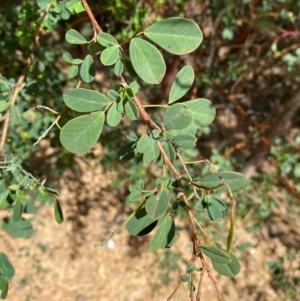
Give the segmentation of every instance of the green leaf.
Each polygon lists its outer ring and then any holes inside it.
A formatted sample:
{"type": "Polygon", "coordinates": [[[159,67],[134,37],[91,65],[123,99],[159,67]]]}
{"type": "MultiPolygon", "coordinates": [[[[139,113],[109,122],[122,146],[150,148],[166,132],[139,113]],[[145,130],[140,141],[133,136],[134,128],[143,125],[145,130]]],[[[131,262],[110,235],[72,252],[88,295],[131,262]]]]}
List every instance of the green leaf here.
{"type": "Polygon", "coordinates": [[[210,203],[214,205],[216,207],[221,211],[222,211],[226,210],[227,206],[220,200],[217,197],[212,195],[210,201],[210,203]]]}
{"type": "Polygon", "coordinates": [[[0,289],[1,293],[0,297],[3,299],[5,299],[7,296],[9,285],[9,284],[8,280],[4,278],[4,277],[0,275],[0,289]]]}
{"type": "Polygon", "coordinates": [[[149,243],[147,250],[151,252],[157,251],[160,248],[165,248],[165,246],[169,244],[170,239],[174,236],[175,229],[174,224],[172,217],[168,216],[162,222],[154,235],[149,243]]]}
{"type": "Polygon", "coordinates": [[[75,58],[77,59],[73,59],[72,62],[72,64],[77,65],[79,65],[83,63],[83,60],[81,59],[75,58]]]}
{"type": "Polygon", "coordinates": [[[159,84],[163,78],[165,74],[166,70],[166,66],[163,58],[160,52],[152,45],[148,42],[139,38],[133,38],[130,43],[129,51],[130,53],[130,57],[133,67],[135,71],[141,79],[148,83],[153,84],[159,84]]]}
{"type": "Polygon", "coordinates": [[[129,89],[130,87],[134,95],[137,94],[140,88],[140,87],[136,81],[133,82],[129,84],[129,89]]]}
{"type": "Polygon", "coordinates": [[[37,113],[35,109],[30,109],[26,111],[23,114],[23,118],[28,122],[33,122],[35,120],[36,116],[37,113]]]}
{"type": "Polygon", "coordinates": [[[129,198],[130,202],[134,202],[140,200],[141,196],[142,196],[142,192],[140,188],[136,186],[132,185],[129,187],[130,195],[129,193],[129,198]]]}
{"type": "Polygon", "coordinates": [[[70,77],[70,78],[74,78],[78,73],[79,67],[76,65],[72,65],[74,66],[71,66],[68,73],[70,77]]]}
{"type": "Polygon", "coordinates": [[[115,66],[114,67],[114,74],[119,77],[123,72],[124,68],[124,65],[121,59],[118,59],[116,62],[115,66]]]}
{"type": "Polygon", "coordinates": [[[2,112],[6,111],[10,104],[9,102],[4,101],[0,101],[0,112],[2,112]]]}
{"type": "Polygon", "coordinates": [[[157,220],[155,221],[148,215],[145,209],[146,208],[141,208],[141,209],[135,212],[135,213],[130,219],[127,224],[127,229],[130,234],[136,236],[142,236],[148,234],[154,229],[157,224],[157,220]]]}
{"type": "Polygon", "coordinates": [[[205,198],[203,195],[196,204],[195,203],[194,209],[199,211],[205,209],[207,205],[207,201],[206,203],[205,198]]]}
{"type": "Polygon", "coordinates": [[[71,64],[73,59],[70,53],[66,52],[64,52],[62,56],[63,60],[66,62],[71,64]]]}
{"type": "Polygon", "coordinates": [[[58,224],[62,223],[64,220],[63,214],[59,201],[56,199],[55,198],[54,205],[54,211],[55,219],[58,224]]]}
{"type": "Polygon", "coordinates": [[[113,127],[117,126],[120,122],[122,118],[122,114],[117,110],[117,103],[113,103],[113,104],[109,109],[106,118],[107,124],[112,127],[113,127]]]}
{"type": "Polygon", "coordinates": [[[66,91],[63,95],[63,97],[64,101],[67,106],[75,111],[80,112],[89,112],[101,110],[103,108],[107,106],[111,103],[110,99],[105,96],[105,95],[93,90],[91,90],[80,88],[74,88],[76,89],[71,89],[66,91]]]}
{"type": "Polygon", "coordinates": [[[127,135],[126,134],[127,139],[132,142],[137,142],[139,138],[135,133],[131,133],[127,135]]]}
{"type": "Polygon", "coordinates": [[[207,212],[209,216],[212,221],[217,221],[221,220],[223,216],[222,213],[217,206],[216,207],[213,203],[209,203],[206,208],[207,210],[207,212]]]}
{"type": "Polygon", "coordinates": [[[12,279],[15,274],[15,270],[13,266],[6,255],[7,254],[3,254],[5,253],[0,252],[0,273],[4,275],[8,280],[12,279]]]}
{"type": "Polygon", "coordinates": [[[224,179],[232,191],[233,191],[237,190],[241,188],[245,185],[247,180],[244,175],[241,174],[236,172],[226,171],[219,171],[221,172],[210,174],[205,176],[201,179],[194,182],[196,184],[200,186],[204,187],[208,189],[212,189],[216,188],[223,183],[221,179],[224,179]]]}
{"type": "Polygon", "coordinates": [[[164,191],[162,191],[158,199],[158,196],[151,196],[146,200],[145,207],[147,214],[154,220],[156,220],[160,218],[166,211],[168,207],[168,196],[166,192],[164,191]]]}
{"type": "Polygon", "coordinates": [[[137,152],[136,147],[136,143],[134,142],[132,142],[124,146],[119,150],[118,155],[119,160],[125,161],[133,159],[136,156],[137,152]]]}
{"type": "Polygon", "coordinates": [[[120,56],[119,50],[119,46],[117,45],[109,47],[102,51],[101,56],[100,54],[100,59],[101,63],[105,66],[109,66],[115,64],[119,58],[120,56]]]}
{"type": "Polygon", "coordinates": [[[0,209],[6,208],[5,207],[9,204],[6,201],[7,198],[10,192],[11,192],[10,189],[8,189],[0,193],[0,209]]]}
{"type": "Polygon", "coordinates": [[[233,277],[237,275],[240,271],[240,265],[239,261],[235,255],[231,252],[229,254],[231,258],[231,262],[227,264],[221,264],[217,262],[213,261],[212,260],[212,264],[215,270],[220,274],[227,277],[233,277]]]}
{"type": "Polygon", "coordinates": [[[87,55],[84,60],[80,68],[80,75],[83,81],[89,83],[93,81],[95,77],[95,68],[94,61],[91,55],[87,55]]]}
{"type": "Polygon", "coordinates": [[[125,108],[124,106],[127,99],[123,98],[121,94],[122,94],[121,92],[120,97],[121,98],[117,99],[117,101],[116,108],[118,112],[122,114],[122,116],[123,116],[125,112],[125,108]]]}
{"type": "Polygon", "coordinates": [[[117,91],[111,90],[110,89],[107,93],[107,97],[111,100],[117,100],[120,96],[120,95],[117,91]]]}
{"type": "Polygon", "coordinates": [[[198,48],[203,39],[202,33],[198,25],[194,21],[183,18],[176,17],[174,18],[170,18],[156,23],[147,28],[144,32],[145,36],[170,53],[178,55],[186,54],[191,52],[198,48]]]}
{"type": "Polygon", "coordinates": [[[69,42],[71,44],[86,44],[87,42],[86,40],[80,33],[73,29],[69,29],[71,30],[68,30],[65,37],[67,42],[69,42]]]}
{"type": "Polygon", "coordinates": [[[196,269],[196,265],[194,264],[189,264],[186,269],[186,273],[189,274],[193,273],[196,269]]]}
{"type": "Polygon", "coordinates": [[[185,149],[192,149],[195,147],[195,143],[196,143],[197,139],[196,137],[190,134],[181,134],[179,135],[178,135],[173,138],[173,142],[180,148],[185,149]]]}
{"type": "Polygon", "coordinates": [[[170,90],[169,99],[168,103],[170,104],[173,103],[179,99],[184,96],[191,87],[194,81],[195,76],[193,68],[189,65],[187,65],[182,68],[178,73],[175,78],[170,90]]]}
{"type": "Polygon", "coordinates": [[[164,126],[169,129],[173,129],[177,130],[186,128],[187,127],[191,124],[192,120],[192,112],[186,108],[183,104],[176,104],[171,106],[165,111],[165,113],[163,119],[164,126]]]}
{"type": "Polygon", "coordinates": [[[206,99],[200,98],[197,99],[185,102],[184,103],[187,107],[192,113],[193,117],[193,123],[198,127],[203,127],[207,126],[212,123],[215,117],[216,113],[216,111],[214,107],[210,101],[206,99]]]}
{"type": "Polygon", "coordinates": [[[133,100],[130,99],[126,102],[125,107],[125,113],[129,120],[137,120],[139,115],[139,113],[138,109],[133,100]]]}
{"type": "Polygon", "coordinates": [[[168,141],[167,142],[163,144],[165,145],[163,147],[166,154],[169,159],[172,163],[175,161],[176,157],[176,152],[172,144],[168,141]]]}
{"type": "Polygon", "coordinates": [[[181,135],[181,134],[185,135],[186,134],[190,134],[195,136],[197,132],[197,128],[193,122],[192,120],[191,122],[186,128],[177,130],[172,129],[171,134],[172,132],[173,136],[181,135]]]}
{"type": "Polygon", "coordinates": [[[18,222],[21,218],[23,210],[23,206],[18,197],[16,200],[16,201],[13,211],[13,220],[16,222],[18,222]]]}
{"type": "Polygon", "coordinates": [[[46,203],[49,199],[49,194],[41,187],[39,187],[39,193],[37,199],[39,201],[43,203],[46,203]]]}
{"type": "Polygon", "coordinates": [[[143,134],[140,138],[137,143],[137,151],[140,153],[144,153],[147,149],[151,139],[147,134],[143,134]]]}
{"type": "Polygon", "coordinates": [[[4,230],[8,233],[13,237],[17,238],[28,237],[33,234],[33,229],[30,221],[28,220],[23,219],[23,218],[17,222],[14,221],[12,217],[9,218],[11,219],[5,219],[2,225],[3,230],[4,230]]]}
{"type": "Polygon", "coordinates": [[[189,282],[190,278],[190,275],[185,275],[187,274],[183,275],[180,277],[182,282],[189,282]]]}
{"type": "Polygon", "coordinates": [[[208,257],[213,261],[216,262],[223,264],[227,264],[231,262],[232,259],[231,258],[229,254],[216,246],[214,243],[211,247],[201,246],[201,251],[208,257]]]}
{"type": "Polygon", "coordinates": [[[104,112],[95,112],[88,115],[84,115],[73,119],[69,121],[65,124],[61,130],[60,135],[60,140],[63,146],[69,151],[76,154],[83,153],[88,151],[95,145],[99,138],[101,134],[104,122],[104,112]]]}
{"type": "Polygon", "coordinates": [[[109,47],[111,46],[118,45],[118,43],[116,39],[111,35],[107,33],[100,33],[97,35],[97,39],[98,43],[105,47],[109,47]]]}

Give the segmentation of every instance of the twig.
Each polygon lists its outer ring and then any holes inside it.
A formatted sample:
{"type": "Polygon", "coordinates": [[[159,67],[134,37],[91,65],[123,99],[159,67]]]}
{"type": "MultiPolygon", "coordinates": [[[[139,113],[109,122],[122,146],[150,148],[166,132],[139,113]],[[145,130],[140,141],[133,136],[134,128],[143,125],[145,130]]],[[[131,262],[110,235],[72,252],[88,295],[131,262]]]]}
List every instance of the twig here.
{"type": "MultiPolygon", "coordinates": [[[[222,301],[226,301],[218,288],[217,283],[213,276],[211,275],[209,266],[206,262],[202,253],[199,247],[201,245],[199,237],[197,233],[196,227],[193,214],[190,207],[189,207],[187,198],[184,192],[181,196],[183,200],[186,205],[186,209],[189,217],[189,221],[192,229],[193,253],[196,256],[200,257],[202,264],[206,271],[209,277],[213,283],[219,299],[222,301]]],[[[176,169],[166,154],[161,143],[157,140],[157,145],[164,160],[164,164],[169,167],[177,181],[178,186],[179,190],[183,192],[183,187],[181,181],[183,177],[176,169]]],[[[159,126],[154,122],[145,110],[142,104],[136,94],[134,97],[134,101],[144,122],[145,122],[150,130],[154,129],[161,130],[159,126]]],[[[91,22],[96,29],[98,33],[103,32],[101,28],[95,19],[86,0],[82,0],[82,4],[83,3],[91,21],[91,22]]],[[[122,84],[126,87],[128,87],[128,84],[124,76],[121,75],[120,77],[122,84]]],[[[175,290],[167,300],[170,301],[174,295],[177,290],[182,284],[180,283],[175,290]]]]}
{"type": "Polygon", "coordinates": [[[202,268],[200,277],[198,287],[198,291],[196,297],[196,301],[200,301],[201,299],[201,290],[204,277],[205,271],[205,270],[206,269],[202,268]]]}
{"type": "Polygon", "coordinates": [[[167,301],[171,301],[173,298],[178,289],[180,289],[182,287],[183,283],[181,282],[180,282],[173,292],[171,294],[167,299],[167,301]]]}
{"type": "Polygon", "coordinates": [[[58,120],[62,117],[60,116],[59,115],[49,127],[38,139],[33,145],[35,146],[36,145],[44,138],[45,138],[48,133],[55,124],[59,127],[57,121],[58,123],[58,120]]]}

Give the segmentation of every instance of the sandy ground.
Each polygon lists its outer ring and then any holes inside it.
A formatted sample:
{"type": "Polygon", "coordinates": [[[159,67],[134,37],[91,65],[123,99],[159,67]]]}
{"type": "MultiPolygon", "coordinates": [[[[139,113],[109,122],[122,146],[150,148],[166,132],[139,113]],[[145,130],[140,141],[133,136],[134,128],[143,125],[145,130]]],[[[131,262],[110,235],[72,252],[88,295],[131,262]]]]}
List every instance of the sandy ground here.
{"type": "MultiPolygon", "coordinates": [[[[191,244],[187,231],[181,231],[179,238],[171,252],[162,250],[156,253],[147,253],[146,249],[149,237],[130,238],[126,230],[121,231],[105,246],[101,248],[95,246],[121,225],[128,215],[129,209],[124,214],[124,207],[117,193],[112,190],[113,181],[111,175],[94,161],[83,157],[77,159],[80,172],[65,171],[60,180],[61,203],[65,214],[65,221],[62,225],[55,224],[52,206],[41,206],[33,221],[36,231],[30,239],[13,239],[3,231],[0,232],[1,249],[8,255],[16,270],[15,276],[11,282],[7,301],[99,301],[114,300],[123,301],[166,300],[178,284],[180,275],[185,271],[185,263],[191,255],[191,244]],[[162,278],[169,280],[169,287],[163,283],[162,278]],[[176,254],[180,254],[181,259],[176,260],[176,254]]],[[[267,263],[285,255],[289,249],[296,252],[300,245],[298,231],[293,229],[300,229],[299,219],[290,217],[292,221],[287,227],[280,230],[275,224],[284,225],[283,218],[277,214],[270,226],[266,225],[260,230],[250,234],[244,229],[251,224],[251,216],[237,223],[236,247],[246,241],[253,245],[244,252],[236,251],[236,255],[240,258],[242,266],[240,274],[233,279],[214,274],[227,301],[243,300],[247,301],[300,300],[300,297],[289,299],[284,291],[274,290],[271,285],[272,275],[267,263]],[[281,237],[291,236],[287,242],[281,237]]],[[[212,284],[206,275],[204,282],[201,301],[218,300],[212,284]]],[[[299,275],[300,260],[295,255],[287,263],[286,270],[288,274],[299,275]]],[[[183,287],[179,300],[190,300],[188,290],[183,287]]],[[[282,217],[289,216],[287,211],[282,217]]]]}

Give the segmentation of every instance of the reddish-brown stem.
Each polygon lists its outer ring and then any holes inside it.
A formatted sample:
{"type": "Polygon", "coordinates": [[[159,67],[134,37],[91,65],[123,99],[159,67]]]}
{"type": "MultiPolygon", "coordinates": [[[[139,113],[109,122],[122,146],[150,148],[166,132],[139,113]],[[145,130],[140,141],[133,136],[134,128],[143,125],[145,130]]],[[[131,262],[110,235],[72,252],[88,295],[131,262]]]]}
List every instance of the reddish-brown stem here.
{"type": "MultiPolygon", "coordinates": [[[[22,88],[23,84],[28,72],[29,68],[33,62],[34,58],[34,54],[37,48],[41,34],[42,34],[42,26],[40,25],[35,36],[33,46],[29,55],[27,59],[21,75],[18,79],[13,92],[12,96],[10,100],[10,106],[14,105],[17,99],[18,95],[22,88]]],[[[10,110],[9,108],[4,116],[4,123],[2,129],[2,134],[0,144],[0,152],[4,151],[3,150],[7,135],[9,126],[10,116],[10,110]]],[[[46,17],[47,13],[47,11],[46,10],[43,16],[42,16],[40,24],[41,23],[42,24],[46,17]]]]}
{"type": "Polygon", "coordinates": [[[205,271],[204,266],[201,271],[201,275],[200,276],[198,285],[198,289],[196,297],[196,301],[200,301],[201,297],[201,290],[204,277],[205,271]]]}
{"type": "Polygon", "coordinates": [[[90,8],[86,0],[81,0],[84,5],[85,8],[91,22],[93,26],[98,33],[102,33],[103,31],[96,20],[93,13],[90,8]]]}
{"type": "MultiPolygon", "coordinates": [[[[202,253],[199,248],[200,244],[199,236],[198,236],[194,219],[194,216],[189,206],[188,201],[186,195],[182,193],[181,197],[186,205],[186,209],[189,217],[189,221],[192,228],[193,238],[192,237],[193,245],[193,255],[200,257],[203,266],[209,277],[213,283],[219,299],[222,301],[225,301],[217,286],[217,283],[211,274],[210,269],[204,258],[202,253]]],[[[175,167],[169,159],[164,150],[160,142],[158,140],[157,145],[164,160],[164,164],[170,169],[177,181],[179,190],[183,193],[183,188],[181,183],[182,175],[177,171],[175,167]]],[[[136,95],[134,101],[144,122],[145,122],[150,130],[155,129],[160,130],[160,128],[151,118],[145,110],[142,104],[136,95]]],[[[101,28],[95,19],[86,0],[82,0],[89,17],[94,27],[98,33],[103,32],[101,28]]],[[[121,75],[120,78],[122,83],[125,87],[129,86],[124,76],[121,75]]],[[[170,296],[167,300],[171,300],[178,289],[181,285],[180,283],[175,290],[170,296]]],[[[193,299],[193,294],[191,296],[193,299]]]]}

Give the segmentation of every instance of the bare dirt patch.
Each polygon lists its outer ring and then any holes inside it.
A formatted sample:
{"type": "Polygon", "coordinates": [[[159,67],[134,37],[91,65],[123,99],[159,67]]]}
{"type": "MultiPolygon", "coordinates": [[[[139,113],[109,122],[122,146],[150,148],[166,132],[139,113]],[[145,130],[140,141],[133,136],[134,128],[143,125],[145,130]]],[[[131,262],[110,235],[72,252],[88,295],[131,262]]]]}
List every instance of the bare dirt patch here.
{"type": "MultiPolygon", "coordinates": [[[[121,225],[128,215],[129,209],[124,209],[123,198],[112,188],[114,176],[103,169],[97,160],[78,157],[76,161],[78,165],[77,171],[66,170],[60,178],[61,203],[65,214],[65,222],[60,225],[55,223],[51,206],[42,206],[34,218],[35,235],[28,239],[14,239],[2,231],[0,232],[1,248],[9,257],[16,269],[16,275],[12,280],[7,301],[59,301],[76,301],[117,300],[121,301],[166,300],[178,283],[180,275],[184,273],[185,265],[191,254],[191,244],[187,230],[181,232],[172,254],[181,254],[179,259],[173,264],[166,260],[166,251],[162,250],[154,254],[146,252],[149,237],[133,238],[124,230],[114,237],[110,243],[101,248],[95,246],[121,225]],[[162,279],[168,278],[171,286],[165,286],[162,279]]],[[[289,212],[277,211],[260,230],[249,233],[246,229],[253,222],[247,218],[237,224],[236,246],[248,241],[252,245],[243,252],[236,252],[242,263],[242,272],[233,279],[215,275],[226,300],[244,300],[248,301],[261,300],[267,301],[280,300],[292,300],[285,297],[285,291],[275,290],[271,286],[273,277],[267,263],[285,255],[288,250],[299,249],[299,236],[296,229],[300,228],[299,219],[289,212]]],[[[216,300],[216,295],[210,281],[205,276],[201,301],[216,300]]],[[[295,256],[285,263],[286,272],[299,276],[300,259],[295,256]]],[[[179,300],[189,300],[188,291],[184,287],[179,300]]]]}

